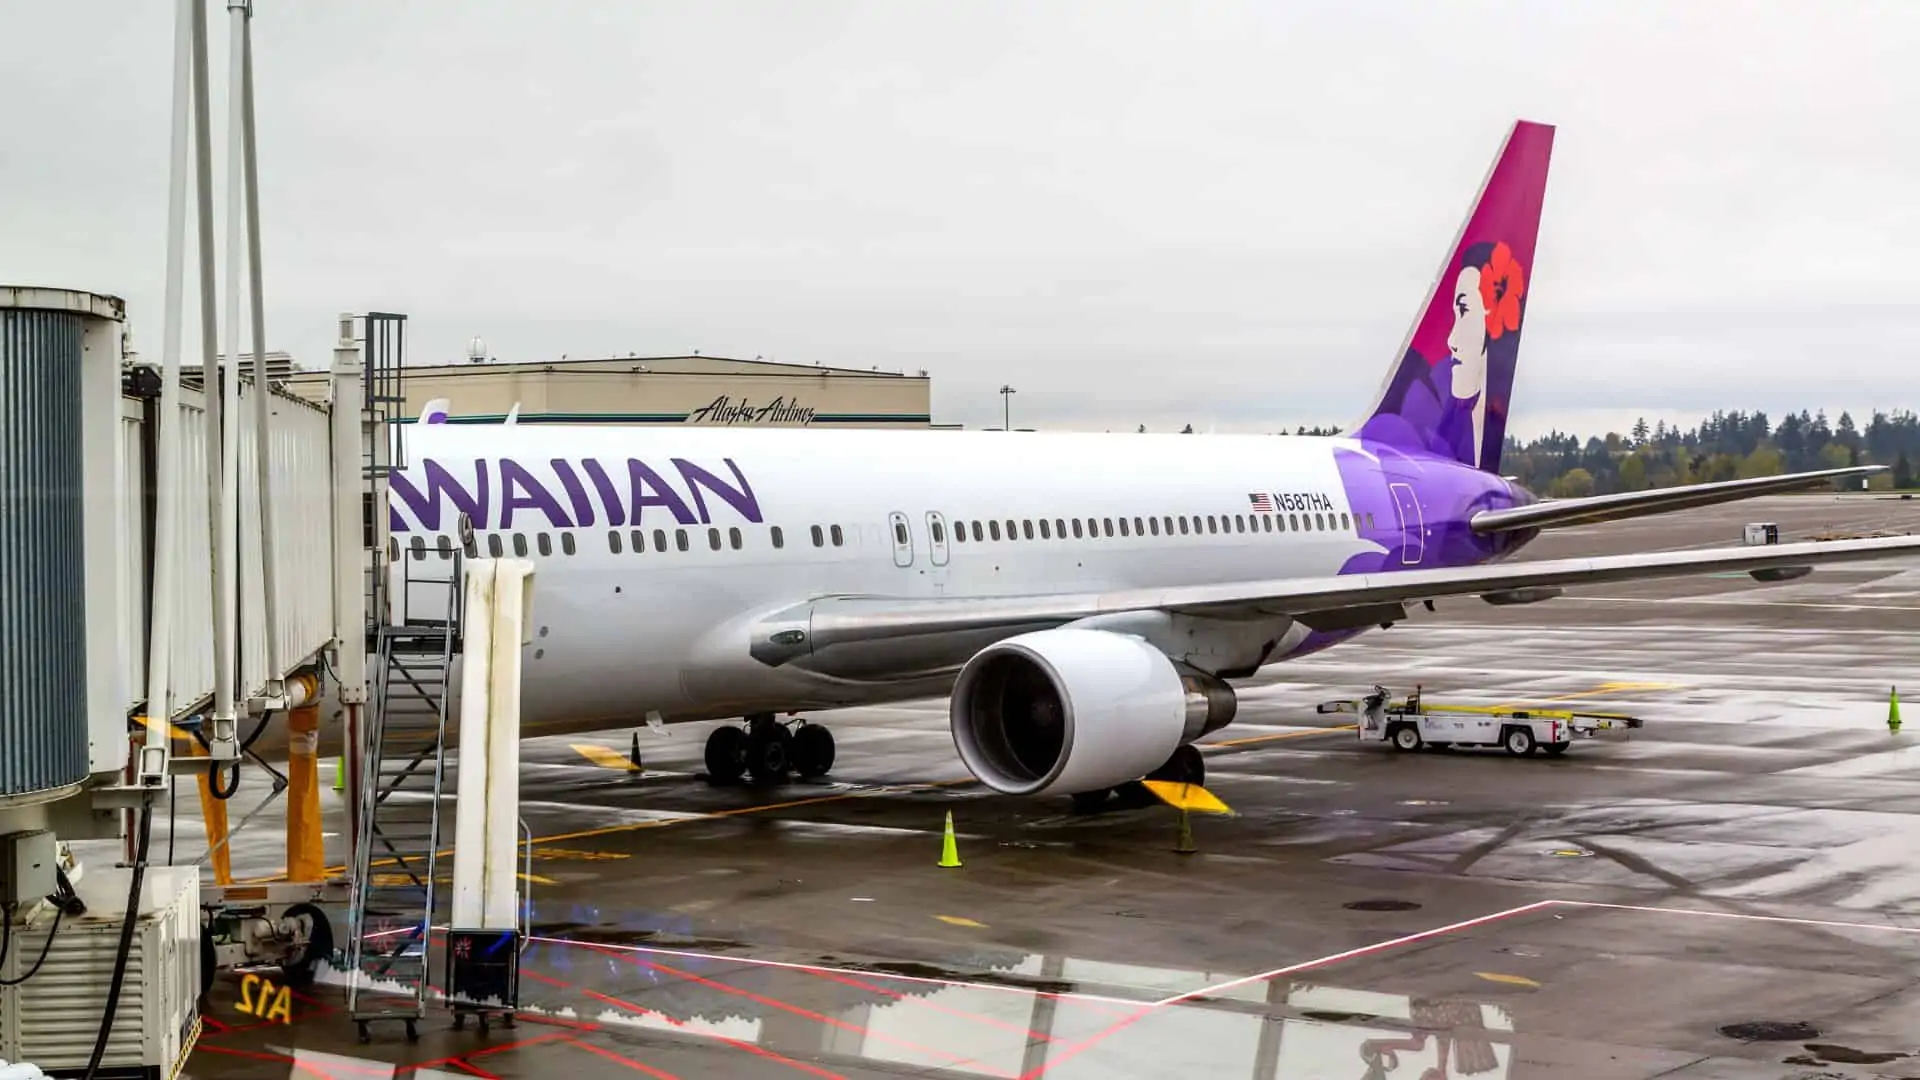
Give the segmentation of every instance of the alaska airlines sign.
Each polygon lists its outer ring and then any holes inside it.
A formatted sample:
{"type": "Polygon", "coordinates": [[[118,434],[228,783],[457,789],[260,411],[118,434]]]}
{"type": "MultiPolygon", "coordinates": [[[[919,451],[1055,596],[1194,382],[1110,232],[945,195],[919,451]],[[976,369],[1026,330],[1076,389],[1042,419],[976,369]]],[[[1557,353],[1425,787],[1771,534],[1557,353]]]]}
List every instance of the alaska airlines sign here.
{"type": "Polygon", "coordinates": [[[754,406],[747,398],[735,403],[729,396],[721,395],[707,405],[688,414],[685,422],[728,425],[785,423],[810,424],[816,414],[813,408],[800,405],[797,399],[790,402],[782,396],[763,406],[754,406]]]}
{"type": "Polygon", "coordinates": [[[661,469],[638,458],[616,460],[554,458],[544,463],[524,463],[510,458],[458,460],[421,459],[418,468],[389,475],[390,530],[397,533],[418,529],[429,532],[451,531],[459,513],[466,513],[476,531],[606,526],[665,524],[662,514],[678,525],[710,524],[717,504],[723,504],[745,521],[760,524],[764,518],[748,479],[729,457],[706,465],[679,458],[669,458],[671,469],[661,469]]]}

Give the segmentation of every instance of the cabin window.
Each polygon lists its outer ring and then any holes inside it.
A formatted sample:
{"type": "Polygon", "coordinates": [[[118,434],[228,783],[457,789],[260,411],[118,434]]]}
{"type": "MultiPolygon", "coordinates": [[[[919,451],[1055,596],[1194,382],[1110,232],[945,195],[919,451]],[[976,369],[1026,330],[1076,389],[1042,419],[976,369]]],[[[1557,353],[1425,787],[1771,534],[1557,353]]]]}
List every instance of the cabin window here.
{"type": "Polygon", "coordinates": [[[772,526],[770,529],[770,539],[772,547],[776,549],[781,549],[784,545],[784,541],[782,529],[778,526],[772,526]]]}
{"type": "Polygon", "coordinates": [[[653,550],[663,552],[667,550],[667,543],[665,530],[656,528],[653,532],[653,550]]]}
{"type": "Polygon", "coordinates": [[[1018,530],[1016,521],[1009,518],[1006,522],[1006,533],[1007,539],[1011,541],[1018,539],[1018,530]]]}
{"type": "Polygon", "coordinates": [[[1178,525],[1180,534],[1185,535],[1189,533],[1189,518],[1182,516],[1178,520],[1178,525]]]}
{"type": "Polygon", "coordinates": [[[442,535],[437,538],[437,546],[440,556],[443,560],[452,558],[452,538],[446,535],[442,535]]]}
{"type": "Polygon", "coordinates": [[[1173,517],[1169,516],[1163,516],[1165,534],[1169,536],[1174,535],[1175,530],[1173,517]]]}
{"type": "Polygon", "coordinates": [[[1156,537],[1160,535],[1160,518],[1149,518],[1148,521],[1151,531],[1151,535],[1156,537]]]}
{"type": "Polygon", "coordinates": [[[1081,519],[1072,519],[1072,531],[1074,538],[1079,539],[1083,537],[1083,528],[1081,519]]]}
{"type": "Polygon", "coordinates": [[[616,530],[610,530],[608,534],[609,549],[613,554],[618,554],[622,552],[622,537],[620,531],[616,530]]]}
{"type": "Polygon", "coordinates": [[[1035,533],[1033,523],[1031,519],[1024,519],[1022,522],[1022,529],[1025,539],[1030,540],[1034,539],[1035,533]]]}
{"type": "Polygon", "coordinates": [[[528,546],[524,534],[516,533],[512,535],[512,546],[514,553],[517,557],[525,557],[528,553],[528,546]]]}
{"type": "Polygon", "coordinates": [[[1119,532],[1122,537],[1126,537],[1131,535],[1129,528],[1129,523],[1127,518],[1123,517],[1119,519],[1119,532]]]}
{"type": "Polygon", "coordinates": [[[955,542],[965,542],[968,538],[968,527],[966,521],[959,521],[954,524],[953,538],[955,542]]]}
{"type": "Polygon", "coordinates": [[[416,561],[423,557],[425,546],[425,542],[423,537],[416,535],[408,542],[407,549],[416,561]]]}
{"type": "Polygon", "coordinates": [[[682,552],[686,552],[690,550],[690,541],[688,533],[685,528],[675,529],[675,544],[678,550],[682,552]]]}
{"type": "Polygon", "coordinates": [[[707,531],[709,535],[710,550],[719,551],[722,547],[721,531],[716,527],[709,527],[707,531]]]}
{"type": "Polygon", "coordinates": [[[1262,515],[1259,520],[1264,531],[1270,533],[1274,531],[1274,517],[1271,515],[1262,515]]]}
{"type": "Polygon", "coordinates": [[[979,542],[983,540],[983,535],[981,521],[975,520],[972,526],[972,537],[974,541],[979,542]]]}
{"type": "Polygon", "coordinates": [[[488,546],[490,557],[499,558],[503,556],[503,547],[501,538],[499,534],[489,534],[488,538],[488,546]]]}
{"type": "Polygon", "coordinates": [[[1340,526],[1343,531],[1351,529],[1351,523],[1348,514],[1344,512],[1340,514],[1340,526]]]}
{"type": "Polygon", "coordinates": [[[479,553],[479,542],[476,536],[469,534],[464,541],[463,548],[466,557],[471,558],[477,558],[479,553]]]}
{"type": "Polygon", "coordinates": [[[811,538],[815,547],[820,547],[824,546],[823,530],[818,524],[811,526],[811,538]]]}
{"type": "Polygon", "coordinates": [[[1328,527],[1323,513],[1316,512],[1314,515],[1314,529],[1323,531],[1328,527]]]}
{"type": "Polygon", "coordinates": [[[1375,527],[1375,522],[1373,513],[1369,511],[1365,514],[1366,520],[1366,527],[1368,531],[1373,531],[1375,527]]]}
{"type": "MultiPolygon", "coordinates": [[[[989,521],[989,532],[992,540],[997,541],[1001,540],[1000,524],[998,520],[989,521]]],[[[976,539],[978,538],[976,533],[976,539]]]]}
{"type": "Polygon", "coordinates": [[[1207,515],[1206,519],[1207,531],[1210,533],[1216,533],[1219,531],[1216,517],[1213,515],[1207,515]]]}
{"type": "Polygon", "coordinates": [[[907,528],[905,524],[901,522],[895,522],[893,528],[895,543],[905,547],[909,542],[909,537],[907,528]]]}
{"type": "Polygon", "coordinates": [[[743,537],[741,531],[738,527],[730,527],[729,532],[729,539],[730,545],[733,550],[741,550],[743,545],[743,537]]]}
{"type": "Polygon", "coordinates": [[[1039,528],[1041,539],[1052,539],[1051,522],[1047,519],[1042,518],[1039,522],[1039,528]]]}
{"type": "Polygon", "coordinates": [[[1115,533],[1114,523],[1112,518],[1102,518],[1103,532],[1106,537],[1113,537],[1115,533]]]}
{"type": "Polygon", "coordinates": [[[552,547],[549,534],[543,532],[535,535],[535,540],[538,552],[543,557],[550,557],[552,554],[552,547]]]}
{"type": "Polygon", "coordinates": [[[830,525],[830,534],[833,545],[837,547],[843,546],[844,540],[844,534],[841,526],[837,524],[830,525]]]}
{"type": "Polygon", "coordinates": [[[1245,515],[1235,514],[1235,531],[1241,533],[1247,532],[1246,520],[1245,515]]]}
{"type": "Polygon", "coordinates": [[[1299,531],[1300,525],[1299,518],[1297,513],[1289,513],[1287,520],[1288,522],[1287,528],[1292,531],[1299,531]]]}
{"type": "Polygon", "coordinates": [[[933,542],[936,544],[944,543],[945,539],[944,530],[942,524],[938,519],[931,523],[930,529],[933,542]]]}
{"type": "Polygon", "coordinates": [[[1062,540],[1066,539],[1068,535],[1068,529],[1065,520],[1056,518],[1054,521],[1055,535],[1062,540]]]}
{"type": "Polygon", "coordinates": [[[575,555],[577,550],[575,536],[571,533],[561,533],[560,540],[562,552],[566,555],[575,555]]]}

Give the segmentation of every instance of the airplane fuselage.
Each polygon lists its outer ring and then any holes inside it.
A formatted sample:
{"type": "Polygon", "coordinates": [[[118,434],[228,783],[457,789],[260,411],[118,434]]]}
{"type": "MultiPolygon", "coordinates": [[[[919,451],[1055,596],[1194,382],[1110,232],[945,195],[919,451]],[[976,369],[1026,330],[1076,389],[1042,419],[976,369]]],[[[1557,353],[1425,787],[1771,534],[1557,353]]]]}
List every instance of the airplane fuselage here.
{"type": "MultiPolygon", "coordinates": [[[[898,646],[870,663],[771,665],[750,654],[758,619],[822,596],[989,597],[1180,586],[1469,564],[1505,556],[1526,537],[1478,538],[1466,524],[1472,512],[1531,501],[1525,492],[1477,469],[1344,438],[1254,436],[463,425],[419,425],[409,432],[408,466],[392,482],[390,522],[396,547],[408,553],[396,574],[441,575],[461,545],[460,515],[471,521],[474,554],[531,558],[536,565],[533,642],[524,652],[523,716],[527,723],[632,724],[652,710],[669,722],[897,701],[945,694],[967,652],[992,638],[898,646]]],[[[1279,647],[1253,659],[1253,667],[1321,649],[1363,628],[1319,632],[1277,615],[1279,647]]],[[[413,615],[441,595],[412,588],[413,615]]]]}

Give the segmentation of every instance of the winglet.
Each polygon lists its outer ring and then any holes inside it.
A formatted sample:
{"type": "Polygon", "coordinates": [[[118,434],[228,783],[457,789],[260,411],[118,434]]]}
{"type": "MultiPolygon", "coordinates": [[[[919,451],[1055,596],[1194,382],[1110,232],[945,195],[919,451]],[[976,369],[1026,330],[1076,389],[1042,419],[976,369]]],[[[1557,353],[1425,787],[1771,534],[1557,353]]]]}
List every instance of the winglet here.
{"type": "Polygon", "coordinates": [[[445,424],[450,414],[450,400],[446,398],[435,398],[426,402],[418,419],[419,424],[445,424]]]}
{"type": "Polygon", "coordinates": [[[503,422],[504,425],[511,426],[517,424],[520,407],[520,403],[516,401],[510,409],[503,422]]]}

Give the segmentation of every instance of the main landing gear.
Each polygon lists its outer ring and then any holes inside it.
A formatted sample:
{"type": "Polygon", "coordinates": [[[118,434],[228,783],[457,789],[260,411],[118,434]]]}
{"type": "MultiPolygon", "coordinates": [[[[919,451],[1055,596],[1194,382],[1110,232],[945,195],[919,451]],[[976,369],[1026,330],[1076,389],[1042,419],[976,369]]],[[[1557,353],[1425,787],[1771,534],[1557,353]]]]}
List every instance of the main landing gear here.
{"type": "Polygon", "coordinates": [[[829,773],[835,757],[835,743],[829,729],[803,720],[784,725],[771,714],[756,714],[745,718],[745,727],[725,726],[711,731],[705,746],[705,764],[710,783],[733,784],[748,776],[761,785],[781,782],[791,770],[803,779],[816,779],[829,773]]]}
{"type": "MultiPolygon", "coordinates": [[[[1156,798],[1138,782],[1131,782],[1117,787],[1074,793],[1071,797],[1075,812],[1084,814],[1096,812],[1104,808],[1110,796],[1118,795],[1119,809],[1150,805],[1156,798]]],[[[1203,785],[1205,780],[1205,761],[1199,749],[1192,744],[1183,744],[1175,749],[1168,761],[1147,775],[1144,779],[1203,785]]]]}

